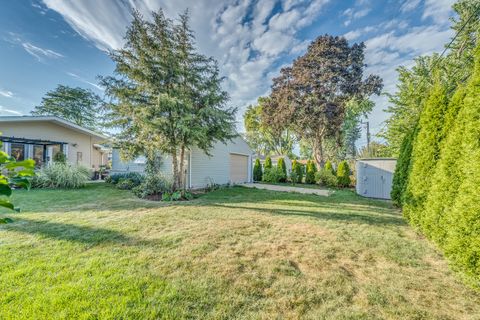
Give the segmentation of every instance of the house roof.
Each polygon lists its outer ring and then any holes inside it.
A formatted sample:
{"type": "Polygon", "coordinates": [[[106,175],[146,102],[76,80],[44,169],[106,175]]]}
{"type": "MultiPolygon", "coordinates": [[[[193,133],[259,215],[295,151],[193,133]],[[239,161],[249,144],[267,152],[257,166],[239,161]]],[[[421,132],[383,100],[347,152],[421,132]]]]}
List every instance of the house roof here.
{"type": "Polygon", "coordinates": [[[95,137],[102,140],[109,140],[109,137],[78,125],[66,120],[59,117],[53,116],[0,116],[0,122],[30,122],[35,121],[42,122],[51,122],[59,125],[73,130],[79,132],[95,137]]]}

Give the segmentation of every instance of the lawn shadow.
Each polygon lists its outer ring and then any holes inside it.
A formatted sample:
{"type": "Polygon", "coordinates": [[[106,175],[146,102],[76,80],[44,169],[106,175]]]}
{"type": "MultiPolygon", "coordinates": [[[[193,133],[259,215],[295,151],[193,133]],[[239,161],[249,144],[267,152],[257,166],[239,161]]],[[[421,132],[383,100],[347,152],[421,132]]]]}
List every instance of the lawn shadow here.
{"type": "Polygon", "coordinates": [[[71,224],[30,219],[23,219],[15,218],[14,222],[3,226],[2,229],[29,234],[36,234],[50,239],[61,240],[80,243],[93,246],[105,243],[111,243],[134,244],[139,242],[135,239],[127,236],[120,232],[114,230],[89,226],[82,226],[71,224]]]}
{"type": "Polygon", "coordinates": [[[325,212],[318,212],[305,210],[301,210],[278,208],[270,208],[252,207],[237,205],[230,205],[219,203],[211,204],[208,205],[228,209],[237,209],[257,211],[264,213],[275,215],[310,217],[321,220],[340,221],[373,225],[393,225],[397,226],[406,225],[405,221],[403,220],[402,216],[388,214],[384,215],[380,213],[376,214],[368,213],[369,214],[362,213],[344,212],[340,213],[331,211],[325,212]]]}

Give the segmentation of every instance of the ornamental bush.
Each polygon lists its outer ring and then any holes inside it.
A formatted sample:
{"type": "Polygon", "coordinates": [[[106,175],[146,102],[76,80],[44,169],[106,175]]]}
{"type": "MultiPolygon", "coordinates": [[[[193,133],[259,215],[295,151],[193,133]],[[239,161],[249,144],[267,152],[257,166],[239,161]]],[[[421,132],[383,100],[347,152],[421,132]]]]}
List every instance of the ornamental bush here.
{"type": "Polygon", "coordinates": [[[293,160],[292,162],[292,166],[291,175],[290,177],[293,183],[302,183],[303,179],[303,171],[302,164],[298,163],[297,160],[293,160]]]}
{"type": "Polygon", "coordinates": [[[267,157],[265,160],[264,166],[264,170],[269,169],[273,168],[272,167],[272,162],[270,157],[267,157]]]}
{"type": "Polygon", "coordinates": [[[148,198],[151,196],[156,196],[156,195],[160,196],[165,193],[171,193],[173,190],[173,180],[170,178],[165,176],[160,173],[150,174],[145,177],[141,184],[132,189],[133,193],[140,198],[148,198]]]}
{"type": "Polygon", "coordinates": [[[314,163],[310,160],[308,160],[306,166],[306,172],[305,179],[305,183],[309,184],[313,184],[315,183],[315,179],[316,167],[314,163]]]}
{"type": "Polygon", "coordinates": [[[280,182],[285,182],[287,177],[287,173],[286,166],[284,158],[279,158],[277,164],[277,169],[283,173],[283,177],[282,175],[280,182]]]}
{"type": "Polygon", "coordinates": [[[321,170],[316,173],[315,174],[315,179],[316,183],[322,186],[328,187],[330,188],[337,187],[337,178],[330,170],[326,168],[322,168],[321,170]]]}
{"type": "Polygon", "coordinates": [[[351,182],[350,177],[350,170],[347,160],[346,162],[345,160],[340,162],[338,167],[337,174],[337,183],[339,187],[346,187],[350,186],[351,182]]]}
{"type": "Polygon", "coordinates": [[[324,168],[327,170],[328,170],[334,175],[336,175],[336,173],[331,162],[329,161],[328,160],[325,164],[324,168]]]}
{"type": "Polygon", "coordinates": [[[275,168],[266,169],[264,170],[263,179],[264,182],[275,183],[281,182],[282,180],[285,181],[286,177],[286,176],[283,171],[278,168],[277,168],[273,167],[275,168]]]}
{"type": "Polygon", "coordinates": [[[253,180],[259,182],[257,181],[262,181],[262,174],[263,176],[262,167],[259,159],[257,158],[254,165],[253,174],[253,180]]]}

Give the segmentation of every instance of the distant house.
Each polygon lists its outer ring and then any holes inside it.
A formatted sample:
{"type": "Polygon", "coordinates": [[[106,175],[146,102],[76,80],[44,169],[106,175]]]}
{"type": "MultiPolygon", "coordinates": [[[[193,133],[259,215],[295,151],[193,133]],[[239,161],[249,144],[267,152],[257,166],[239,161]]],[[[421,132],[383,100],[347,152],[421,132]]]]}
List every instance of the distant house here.
{"type": "MultiPolygon", "coordinates": [[[[250,182],[252,181],[252,159],[253,151],[241,136],[240,136],[225,144],[219,142],[215,143],[214,147],[210,152],[211,156],[206,155],[203,151],[197,148],[193,148],[185,155],[185,179],[184,183],[187,188],[194,189],[201,188],[213,183],[218,184],[236,184],[250,182]]],[[[112,153],[112,168],[111,173],[128,172],[144,172],[146,163],[145,157],[140,157],[132,161],[124,162],[120,157],[119,150],[114,149],[112,153]]],[[[162,158],[161,172],[166,175],[172,175],[173,171],[172,166],[172,160],[170,156],[166,156],[162,158]]]]}
{"type": "MultiPolygon", "coordinates": [[[[287,171],[287,173],[291,171],[292,166],[292,162],[290,158],[286,155],[273,155],[275,156],[270,156],[270,157],[272,161],[272,166],[277,166],[278,161],[280,158],[284,158],[285,163],[287,171]]],[[[263,168],[267,156],[258,156],[254,159],[259,159],[263,168]]]]}
{"type": "Polygon", "coordinates": [[[108,140],[106,136],[82,127],[61,118],[53,116],[0,116],[0,141],[2,141],[2,149],[8,154],[19,160],[31,158],[35,160],[38,167],[52,162],[55,155],[61,151],[65,154],[68,162],[75,164],[82,165],[93,170],[99,169],[99,166],[107,164],[109,150],[104,148],[101,144],[108,140]]]}

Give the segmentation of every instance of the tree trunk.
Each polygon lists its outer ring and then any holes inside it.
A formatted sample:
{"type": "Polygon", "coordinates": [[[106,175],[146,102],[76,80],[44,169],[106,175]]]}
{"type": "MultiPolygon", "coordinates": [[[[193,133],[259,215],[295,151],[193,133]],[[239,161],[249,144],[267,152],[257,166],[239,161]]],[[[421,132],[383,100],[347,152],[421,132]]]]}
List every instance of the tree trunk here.
{"type": "Polygon", "coordinates": [[[186,146],[182,145],[180,153],[180,162],[179,169],[180,173],[179,175],[180,187],[185,188],[185,181],[184,174],[185,176],[184,167],[184,163],[185,147],[186,146]]]}
{"type": "Polygon", "coordinates": [[[178,162],[177,153],[176,149],[173,149],[171,155],[172,159],[173,171],[173,189],[176,190],[179,188],[179,177],[178,162]]]}
{"type": "Polygon", "coordinates": [[[313,153],[314,159],[316,163],[318,169],[322,168],[324,166],[324,162],[323,145],[323,140],[321,135],[316,135],[312,144],[313,153]]]}

